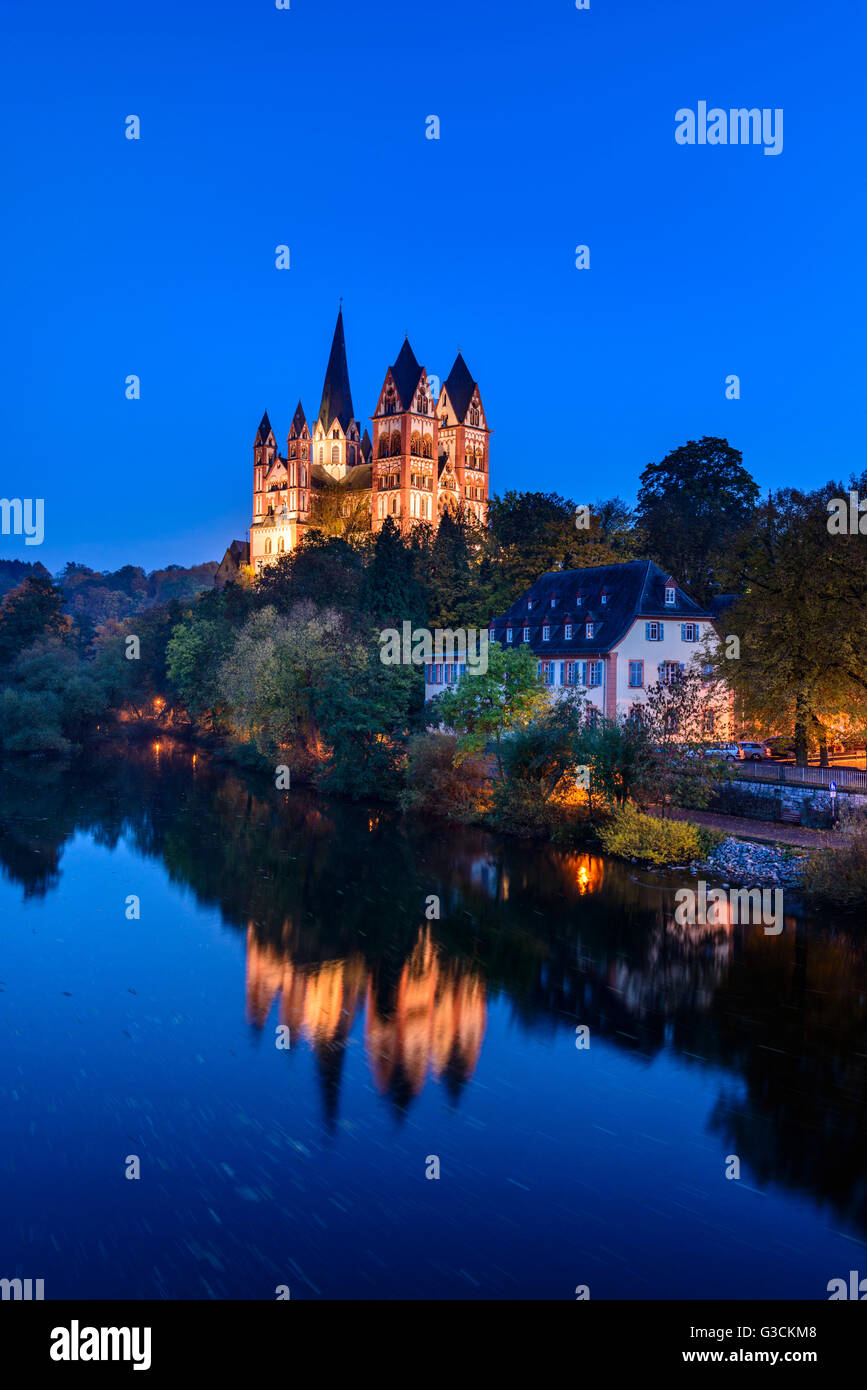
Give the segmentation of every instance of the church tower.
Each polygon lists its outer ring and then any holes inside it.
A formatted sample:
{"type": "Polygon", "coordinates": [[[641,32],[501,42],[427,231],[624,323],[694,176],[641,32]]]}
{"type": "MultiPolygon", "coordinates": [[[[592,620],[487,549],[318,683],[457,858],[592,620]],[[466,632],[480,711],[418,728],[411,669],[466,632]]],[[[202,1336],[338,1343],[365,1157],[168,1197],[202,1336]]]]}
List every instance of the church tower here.
{"type": "Polygon", "coordinates": [[[461,506],[467,515],[474,516],[481,524],[486,522],[489,490],[489,434],[478,385],[472,377],[459,351],[450,373],[442,387],[437,405],[440,447],[439,460],[439,488],[437,502],[438,515],[461,506]]]}
{"type": "Polygon", "coordinates": [[[438,437],[434,401],[427,373],[415,357],[407,337],[394,364],[388,369],[372,421],[373,465],[372,529],[378,532],[387,516],[392,516],[401,529],[407,529],[415,521],[436,522],[438,437]]]}
{"type": "Polygon", "coordinates": [[[361,463],[361,435],[354,415],[347,362],[342,307],[339,311],[324,382],[319,414],[312,433],[313,464],[322,468],[336,481],[343,479],[348,470],[361,463]]]}

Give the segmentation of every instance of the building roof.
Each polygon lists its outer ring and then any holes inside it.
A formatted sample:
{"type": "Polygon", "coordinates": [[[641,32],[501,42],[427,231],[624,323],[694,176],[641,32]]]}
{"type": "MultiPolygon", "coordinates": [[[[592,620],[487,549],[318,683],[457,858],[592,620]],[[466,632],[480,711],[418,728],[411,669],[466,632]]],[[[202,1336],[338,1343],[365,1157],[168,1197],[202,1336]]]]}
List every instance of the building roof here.
{"type": "Polygon", "coordinates": [[[372,463],[363,463],[349,468],[341,479],[335,479],[323,465],[312,464],[310,468],[311,487],[318,490],[337,489],[347,491],[368,490],[372,489],[372,463]]]}
{"type": "Polygon", "coordinates": [[[476,388],[476,383],[473,379],[459,351],[444,386],[459,423],[465,419],[468,410],[476,388]]]}
{"type": "Polygon", "coordinates": [[[300,398],[290,427],[289,437],[299,437],[303,432],[307,424],[300,398]]]}
{"type": "Polygon", "coordinates": [[[360,447],[362,457],[366,462],[370,459],[372,452],[372,443],[367,428],[365,428],[360,447]]]}
{"type": "Polygon", "coordinates": [[[267,411],[263,415],[262,420],[258,428],[255,440],[254,445],[266,444],[270,436],[273,437],[273,432],[267,411]]]}
{"type": "Polygon", "coordinates": [[[403,409],[408,411],[411,407],[422,372],[422,368],[416,359],[407,337],[395,362],[391,368],[392,375],[403,409]]]}
{"type": "Polygon", "coordinates": [[[675,604],[666,606],[664,592],[668,575],[651,561],[631,561],[618,564],[546,573],[510,606],[504,616],[492,620],[496,640],[503,641],[507,624],[515,630],[526,626],[530,629],[529,644],[536,655],[595,654],[609,651],[621,641],[637,618],[683,621],[713,621],[713,615],[700,607],[676,584],[675,604]],[[566,639],[564,633],[566,621],[572,622],[572,638],[566,639]],[[594,636],[587,638],[585,624],[594,621],[594,636]],[[543,642],[542,626],[550,625],[550,638],[543,642]],[[600,602],[604,591],[607,595],[606,604],[600,602]]]}
{"type": "Polygon", "coordinates": [[[338,315],[325,377],[318,419],[327,431],[335,420],[339,422],[345,434],[354,415],[349,379],[342,314],[342,307],[338,315]]]}

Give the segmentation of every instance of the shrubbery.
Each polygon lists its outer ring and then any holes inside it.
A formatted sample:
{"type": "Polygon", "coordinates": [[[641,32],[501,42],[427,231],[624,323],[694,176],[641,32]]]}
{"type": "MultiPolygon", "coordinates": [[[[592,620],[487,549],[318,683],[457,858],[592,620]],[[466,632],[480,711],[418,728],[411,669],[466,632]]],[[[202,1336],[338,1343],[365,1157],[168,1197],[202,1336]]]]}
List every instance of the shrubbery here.
{"type": "Polygon", "coordinates": [[[672,864],[683,864],[706,857],[714,843],[719,837],[689,822],[664,820],[641,813],[630,803],[616,810],[599,831],[600,842],[607,852],[620,857],[634,858],[661,865],[672,864]]]}
{"type": "Polygon", "coordinates": [[[846,827],[844,843],[841,847],[816,850],[806,860],[802,882],[804,891],[808,896],[842,906],[853,906],[867,901],[867,819],[861,818],[852,822],[846,827]]]}

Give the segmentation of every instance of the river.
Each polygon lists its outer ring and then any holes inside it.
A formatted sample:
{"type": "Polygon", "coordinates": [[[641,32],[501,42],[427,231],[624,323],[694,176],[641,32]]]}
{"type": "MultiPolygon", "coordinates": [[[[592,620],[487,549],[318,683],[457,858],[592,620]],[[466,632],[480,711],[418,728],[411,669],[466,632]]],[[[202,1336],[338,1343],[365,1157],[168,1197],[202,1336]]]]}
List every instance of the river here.
{"type": "Polygon", "coordinates": [[[812,919],[787,898],[784,930],[675,925],[674,876],[588,854],[402,816],[392,808],[328,800],[305,789],[287,791],[165,740],[126,750],[107,748],[68,763],[29,758],[4,765],[0,793],[1,1277],[44,1278],[46,1298],[276,1298],[281,1287],[293,1298],[573,1298],[583,1285],[592,1298],[827,1298],[827,1281],[867,1267],[867,953],[857,919],[812,919]]]}

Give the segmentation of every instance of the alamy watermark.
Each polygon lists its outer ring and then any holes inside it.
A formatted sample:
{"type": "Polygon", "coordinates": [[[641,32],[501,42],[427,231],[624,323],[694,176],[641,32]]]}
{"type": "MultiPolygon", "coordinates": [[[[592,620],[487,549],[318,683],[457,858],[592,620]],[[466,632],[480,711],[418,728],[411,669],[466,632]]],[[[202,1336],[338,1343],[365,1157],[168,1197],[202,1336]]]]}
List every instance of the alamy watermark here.
{"type": "Polygon", "coordinates": [[[675,141],[681,145],[749,145],[763,145],[764,155],[779,155],[783,149],[783,108],[741,109],[708,108],[707,101],[697,102],[697,111],[683,107],[675,113],[675,141]]]}
{"type": "Polygon", "coordinates": [[[855,535],[867,535],[867,500],[861,500],[857,491],[850,491],[847,498],[833,498],[828,501],[826,510],[830,513],[827,523],[827,529],[830,535],[848,534],[855,535]]]}
{"type": "Polygon", "coordinates": [[[488,666],[489,633],[487,629],[441,629],[413,628],[411,622],[403,621],[401,633],[395,628],[383,629],[379,635],[381,662],[386,665],[430,664],[435,662],[464,663],[469,674],[486,674],[488,666]]]}
{"type": "Polygon", "coordinates": [[[763,925],[766,935],[779,935],[783,928],[783,890],[779,888],[708,889],[706,882],[700,879],[696,891],[686,887],[678,889],[675,894],[675,922],[679,925],[763,925]]]}
{"type": "Polygon", "coordinates": [[[25,534],[25,545],[41,545],[44,539],[44,499],[0,498],[0,533],[7,535],[13,534],[18,535],[25,534]]]}

